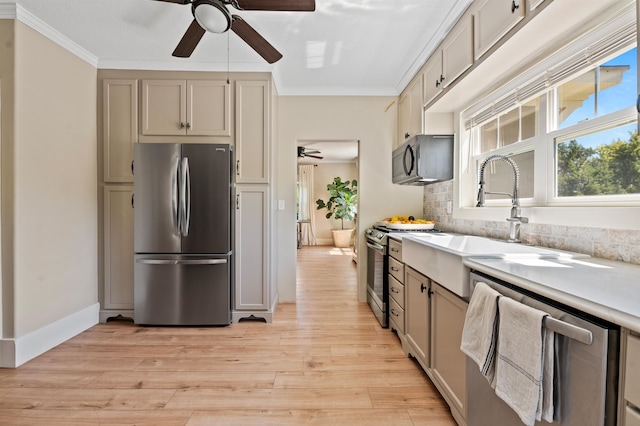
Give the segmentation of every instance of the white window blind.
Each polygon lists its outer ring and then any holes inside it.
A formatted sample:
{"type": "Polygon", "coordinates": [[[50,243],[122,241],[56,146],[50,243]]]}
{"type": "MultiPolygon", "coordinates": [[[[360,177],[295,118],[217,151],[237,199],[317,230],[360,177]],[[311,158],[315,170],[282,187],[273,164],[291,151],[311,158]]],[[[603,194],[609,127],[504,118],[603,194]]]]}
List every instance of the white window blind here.
{"type": "Polygon", "coordinates": [[[562,83],[579,73],[595,66],[622,49],[632,47],[636,42],[636,24],[635,19],[621,24],[620,20],[629,21],[629,17],[625,15],[613,20],[599,29],[598,34],[590,37],[593,41],[572,54],[568,51],[575,51],[575,46],[570,45],[553,55],[542,63],[532,67],[532,72],[527,74],[536,76],[519,85],[516,81],[509,83],[497,94],[490,96],[481,103],[475,105],[463,113],[464,128],[468,130],[477,125],[481,124],[518,105],[524,103],[541,94],[546,90],[562,83]],[[607,34],[602,37],[601,33],[607,34]]]}

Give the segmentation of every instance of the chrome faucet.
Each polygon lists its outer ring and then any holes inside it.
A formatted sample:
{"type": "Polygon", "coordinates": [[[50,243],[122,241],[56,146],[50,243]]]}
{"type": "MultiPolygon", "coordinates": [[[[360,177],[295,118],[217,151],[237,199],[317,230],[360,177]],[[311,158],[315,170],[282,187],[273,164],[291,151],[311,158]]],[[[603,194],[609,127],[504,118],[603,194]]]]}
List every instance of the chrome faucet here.
{"type": "Polygon", "coordinates": [[[518,196],[519,180],[519,169],[516,163],[510,158],[506,156],[497,154],[487,157],[481,164],[479,174],[479,188],[476,207],[484,207],[485,203],[485,195],[489,194],[506,195],[512,198],[512,205],[509,218],[507,220],[510,226],[508,242],[520,243],[520,223],[528,223],[528,218],[521,216],[521,210],[518,196]],[[489,192],[484,189],[485,183],[485,168],[488,163],[498,160],[503,161],[511,166],[514,174],[514,185],[513,194],[498,192],[489,192]]]}

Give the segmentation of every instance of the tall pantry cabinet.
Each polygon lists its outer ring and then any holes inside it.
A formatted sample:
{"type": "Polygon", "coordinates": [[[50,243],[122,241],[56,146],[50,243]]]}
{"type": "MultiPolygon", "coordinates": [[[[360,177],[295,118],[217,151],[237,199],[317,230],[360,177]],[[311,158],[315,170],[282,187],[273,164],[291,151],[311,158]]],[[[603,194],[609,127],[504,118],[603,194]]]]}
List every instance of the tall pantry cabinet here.
{"type": "Polygon", "coordinates": [[[133,209],[135,205],[133,190],[133,147],[135,143],[157,142],[208,143],[228,143],[235,146],[236,165],[234,262],[235,287],[233,291],[232,316],[234,323],[245,317],[256,317],[271,322],[277,301],[277,291],[271,286],[269,248],[272,223],[270,215],[271,111],[271,76],[263,73],[233,73],[227,85],[227,74],[188,72],[134,71],[100,70],[98,77],[98,135],[100,159],[98,168],[100,245],[99,252],[99,292],[101,305],[100,322],[119,317],[133,318],[133,209]]]}

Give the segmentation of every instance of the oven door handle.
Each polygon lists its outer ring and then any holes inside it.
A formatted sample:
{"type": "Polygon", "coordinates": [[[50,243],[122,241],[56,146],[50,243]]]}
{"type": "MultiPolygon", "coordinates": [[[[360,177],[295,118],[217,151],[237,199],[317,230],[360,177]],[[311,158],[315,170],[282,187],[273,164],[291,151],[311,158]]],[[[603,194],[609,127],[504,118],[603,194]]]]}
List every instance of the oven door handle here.
{"type": "Polygon", "coordinates": [[[384,255],[386,254],[386,252],[385,247],[379,244],[368,241],[366,243],[368,247],[375,251],[379,252],[384,255]]]}

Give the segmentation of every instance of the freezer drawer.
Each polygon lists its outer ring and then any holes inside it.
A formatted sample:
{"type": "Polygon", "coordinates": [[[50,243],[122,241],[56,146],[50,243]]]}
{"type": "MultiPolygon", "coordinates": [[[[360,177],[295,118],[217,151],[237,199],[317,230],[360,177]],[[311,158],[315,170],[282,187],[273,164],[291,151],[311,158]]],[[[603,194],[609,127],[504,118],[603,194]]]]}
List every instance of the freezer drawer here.
{"type": "Polygon", "coordinates": [[[134,267],[134,320],[136,324],[153,325],[227,325],[231,323],[230,302],[230,256],[200,256],[136,255],[134,267]]]}

